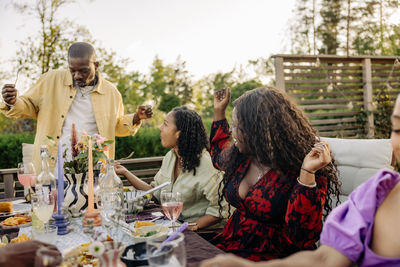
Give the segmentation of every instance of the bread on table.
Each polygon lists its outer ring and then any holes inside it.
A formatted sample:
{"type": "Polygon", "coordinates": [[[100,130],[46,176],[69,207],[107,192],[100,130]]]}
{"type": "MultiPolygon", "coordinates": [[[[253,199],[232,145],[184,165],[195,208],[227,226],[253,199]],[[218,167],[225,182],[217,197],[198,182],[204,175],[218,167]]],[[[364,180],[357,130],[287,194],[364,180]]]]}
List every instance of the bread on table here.
{"type": "Polygon", "coordinates": [[[11,202],[0,202],[0,212],[12,212],[13,210],[13,203],[11,202]]]}

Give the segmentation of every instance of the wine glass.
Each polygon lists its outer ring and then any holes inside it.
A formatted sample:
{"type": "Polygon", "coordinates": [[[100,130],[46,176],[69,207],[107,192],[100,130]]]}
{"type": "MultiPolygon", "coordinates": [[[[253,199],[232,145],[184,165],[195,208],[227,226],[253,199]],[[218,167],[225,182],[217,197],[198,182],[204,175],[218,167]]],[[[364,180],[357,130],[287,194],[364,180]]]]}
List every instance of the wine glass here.
{"type": "Polygon", "coordinates": [[[19,182],[25,187],[28,187],[28,189],[32,189],[32,186],[35,184],[36,180],[36,172],[34,166],[32,162],[27,162],[29,163],[18,163],[18,165],[17,170],[18,170],[17,174],[19,182]]]}
{"type": "Polygon", "coordinates": [[[171,222],[174,231],[176,230],[175,223],[181,213],[183,205],[182,196],[180,192],[174,192],[163,190],[161,193],[160,197],[162,208],[164,212],[164,213],[171,222]]]}
{"type": "Polygon", "coordinates": [[[36,191],[31,200],[32,204],[32,208],[35,215],[46,225],[50,219],[53,213],[55,202],[55,196],[53,192],[47,186],[43,186],[41,187],[36,189],[36,191]]]}

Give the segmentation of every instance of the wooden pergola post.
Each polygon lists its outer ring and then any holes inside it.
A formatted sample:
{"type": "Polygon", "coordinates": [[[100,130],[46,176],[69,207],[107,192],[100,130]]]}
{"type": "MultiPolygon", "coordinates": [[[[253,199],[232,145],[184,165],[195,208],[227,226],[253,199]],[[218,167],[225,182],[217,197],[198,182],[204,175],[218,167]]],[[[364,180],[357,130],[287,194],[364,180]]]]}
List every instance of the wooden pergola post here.
{"type": "Polygon", "coordinates": [[[373,102],[372,77],[371,72],[371,59],[369,58],[365,58],[362,63],[363,77],[363,85],[364,111],[365,111],[367,115],[366,128],[367,134],[367,138],[373,138],[375,129],[374,125],[373,102]]]}
{"type": "Polygon", "coordinates": [[[285,85],[284,76],[283,61],[283,57],[278,56],[276,57],[275,58],[275,74],[276,84],[276,88],[285,92],[285,85]]]}

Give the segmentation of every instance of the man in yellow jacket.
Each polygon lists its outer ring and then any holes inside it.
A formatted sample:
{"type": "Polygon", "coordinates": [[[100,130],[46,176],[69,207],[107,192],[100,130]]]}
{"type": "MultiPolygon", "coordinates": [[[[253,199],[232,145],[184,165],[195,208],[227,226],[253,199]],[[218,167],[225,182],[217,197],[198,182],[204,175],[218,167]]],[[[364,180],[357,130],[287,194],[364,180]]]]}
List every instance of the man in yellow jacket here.
{"type": "MultiPolygon", "coordinates": [[[[52,137],[57,143],[61,141],[69,149],[72,125],[74,123],[79,133],[85,131],[90,135],[98,134],[110,140],[115,140],[115,136],[123,136],[134,135],[140,126],[142,119],[146,119],[152,116],[151,106],[139,106],[136,113],[124,115],[124,108],[121,95],[115,86],[103,78],[98,71],[99,62],[97,62],[94,48],[88,43],[79,42],[71,45],[68,51],[68,58],[69,70],[58,70],[50,71],[42,75],[33,87],[28,90],[25,94],[17,97],[17,90],[13,84],[7,84],[1,89],[4,102],[0,103],[0,108],[5,115],[12,118],[32,118],[37,120],[37,127],[34,145],[33,160],[37,172],[41,170],[40,155],[40,145],[46,142],[47,136],[52,137]]],[[[115,143],[108,155],[113,158],[115,152],[115,143]]],[[[56,159],[51,162],[53,168],[56,159]]]]}

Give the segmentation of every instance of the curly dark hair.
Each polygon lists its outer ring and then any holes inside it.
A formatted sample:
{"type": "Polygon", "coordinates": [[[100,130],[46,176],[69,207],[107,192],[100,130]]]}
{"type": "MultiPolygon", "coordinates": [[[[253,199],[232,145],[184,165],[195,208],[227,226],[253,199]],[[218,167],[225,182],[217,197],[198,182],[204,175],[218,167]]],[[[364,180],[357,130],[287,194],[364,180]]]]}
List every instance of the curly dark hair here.
{"type": "Polygon", "coordinates": [[[201,118],[195,111],[191,110],[186,107],[177,107],[172,110],[175,122],[177,128],[180,132],[177,143],[179,156],[182,158],[182,170],[189,172],[193,170],[193,175],[196,175],[196,169],[200,164],[200,160],[202,152],[205,149],[209,150],[209,144],[207,135],[201,118]]]}
{"type": "MultiPolygon", "coordinates": [[[[248,91],[233,102],[236,112],[238,124],[237,129],[241,136],[241,142],[247,145],[247,150],[246,155],[242,153],[234,146],[231,147],[224,167],[225,171],[222,183],[223,187],[219,192],[219,198],[220,212],[222,209],[221,203],[224,197],[227,185],[233,177],[233,174],[240,164],[246,161],[249,156],[253,158],[262,164],[268,166],[282,174],[291,173],[298,175],[304,159],[319,138],[308,120],[303,113],[291,99],[284,93],[273,87],[262,87],[248,91]]],[[[335,195],[337,199],[336,203],[339,203],[340,185],[337,175],[337,170],[335,161],[332,156],[332,162],[323,168],[316,172],[316,179],[323,177],[327,177],[327,196],[324,208],[324,217],[332,210],[332,200],[331,195],[335,195]]],[[[286,181],[293,185],[297,182],[295,177],[286,181]]]]}

